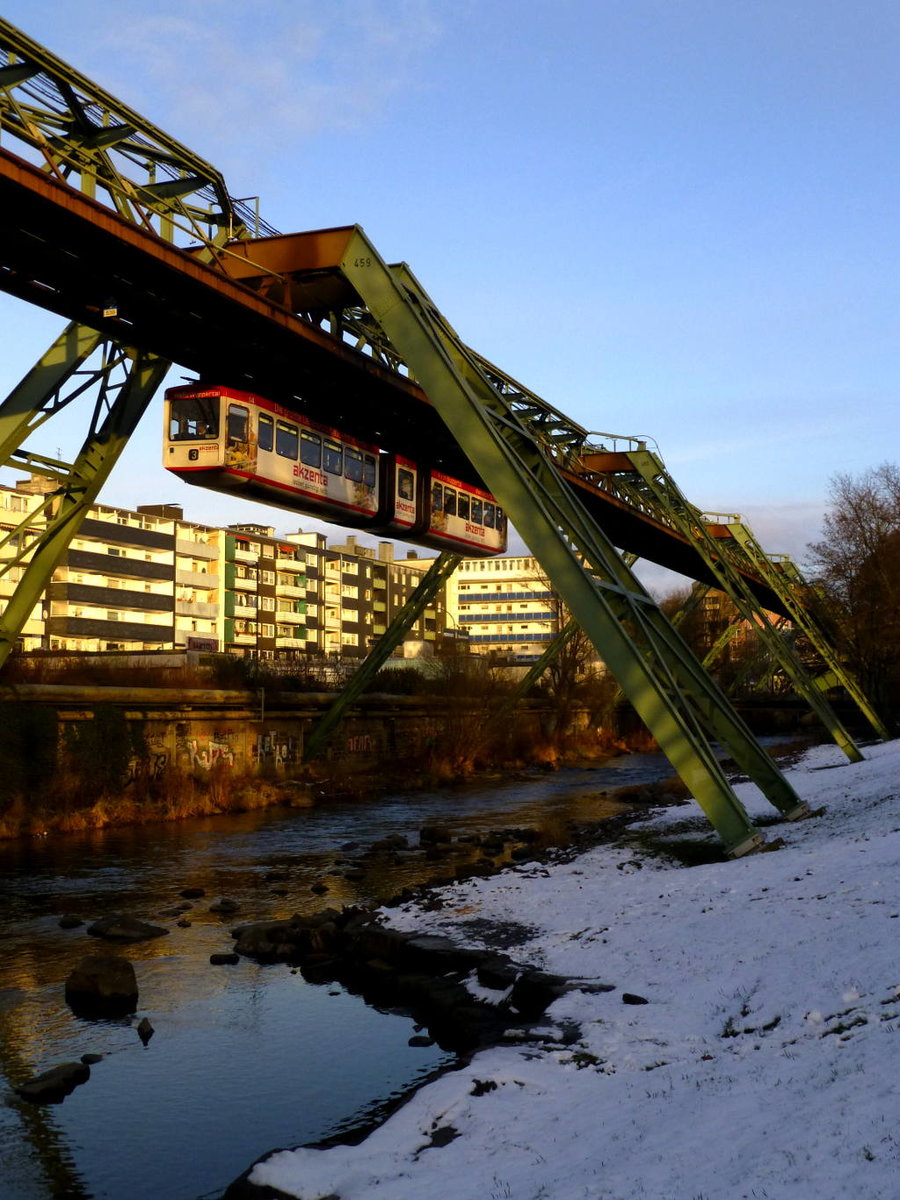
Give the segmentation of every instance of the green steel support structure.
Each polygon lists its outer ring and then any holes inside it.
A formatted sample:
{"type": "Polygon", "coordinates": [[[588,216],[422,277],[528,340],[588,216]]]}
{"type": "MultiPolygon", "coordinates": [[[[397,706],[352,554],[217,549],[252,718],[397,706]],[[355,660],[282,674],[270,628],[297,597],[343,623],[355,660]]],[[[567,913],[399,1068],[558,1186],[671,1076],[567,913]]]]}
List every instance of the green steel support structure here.
{"type": "MultiPolygon", "coordinates": [[[[201,256],[214,261],[227,241],[248,236],[254,219],[246,205],[230,198],[221,173],[0,16],[0,132],[16,142],[16,150],[55,179],[107,205],[120,216],[170,242],[202,246],[201,256]]],[[[4,662],[62,554],[100,490],[170,364],[107,338],[83,324],[71,323],[0,406],[0,465],[19,466],[55,479],[59,486],[24,524],[3,539],[0,549],[17,547],[0,561],[0,573],[20,564],[25,570],[0,620],[0,667],[4,662]],[[81,448],[72,464],[29,453],[21,448],[33,432],[96,385],[98,390],[81,448]],[[95,353],[102,352],[101,366],[93,369],[86,365],[95,353]],[[112,383],[117,368],[125,370],[125,382],[112,383]]]]}
{"type": "MultiPolygon", "coordinates": [[[[168,369],[170,363],[135,351],[123,363],[121,348],[117,347],[113,362],[124,370],[125,378],[112,391],[107,371],[97,373],[101,386],[85,441],[72,464],[8,449],[16,434],[9,432],[6,453],[0,464],[13,462],[56,481],[57,487],[47,494],[41,506],[16,529],[1,540],[2,571],[21,564],[25,570],[0,620],[0,665],[5,660],[66,549],[98,495],[168,369]],[[5,554],[6,546],[15,545],[15,553],[5,554]]],[[[10,425],[33,423],[39,417],[40,407],[27,408],[22,395],[28,393],[33,371],[0,409],[0,428],[8,416],[10,425]]],[[[78,354],[72,354],[70,375],[76,369],[78,354]]]]}
{"type": "MultiPolygon", "coordinates": [[[[744,619],[754,625],[768,652],[775,659],[836,742],[852,762],[862,760],[862,753],[824,695],[786,641],[777,632],[769,615],[760,605],[745,579],[729,556],[721,552],[722,539],[712,535],[720,514],[705,514],[688,502],[669,474],[661,458],[638,442],[618,457],[627,460],[633,475],[630,479],[627,472],[621,486],[633,488],[636,498],[664,515],[679,533],[693,543],[706,568],[716,580],[716,586],[730,598],[744,619]]],[[[600,435],[612,439],[623,440],[616,435],[600,435]]],[[[590,454],[583,460],[590,465],[590,454]]]]}
{"type": "Polygon", "coordinates": [[[358,227],[348,238],[340,268],[430,398],[454,436],[525,538],[575,619],[582,626],[733,855],[753,849],[762,840],[724,776],[704,732],[722,742],[740,766],[782,814],[792,818],[806,814],[805,806],[698,663],[560,476],[553,459],[554,443],[541,429],[539,416],[532,422],[493,385],[481,362],[460,342],[406,268],[389,269],[358,227]]]}
{"type": "MultiPolygon", "coordinates": [[[[879,739],[888,741],[891,736],[886,726],[865,695],[853,674],[838,657],[829,639],[811,611],[808,602],[801,601],[800,596],[805,592],[808,597],[811,590],[793,561],[786,556],[772,557],[764,552],[749,528],[741,522],[731,520],[727,526],[731,538],[723,543],[731,554],[736,546],[745,560],[766,580],[781,599],[793,623],[808,639],[827,666],[829,675],[843,687],[862,713],[879,739]]],[[[815,689],[820,692],[820,685],[813,684],[815,689]]]]}
{"type": "Polygon", "coordinates": [[[439,555],[359,668],[349,680],[335,701],[306,740],[303,751],[303,761],[308,762],[318,756],[348,710],[359,698],[423,611],[436,596],[462,560],[462,555],[446,552],[439,555]]]}
{"type": "Polygon", "coordinates": [[[496,714],[498,718],[508,715],[550,667],[576,632],[579,624],[571,617],[556,634],[537,660],[520,679],[513,690],[504,699],[496,714]]]}

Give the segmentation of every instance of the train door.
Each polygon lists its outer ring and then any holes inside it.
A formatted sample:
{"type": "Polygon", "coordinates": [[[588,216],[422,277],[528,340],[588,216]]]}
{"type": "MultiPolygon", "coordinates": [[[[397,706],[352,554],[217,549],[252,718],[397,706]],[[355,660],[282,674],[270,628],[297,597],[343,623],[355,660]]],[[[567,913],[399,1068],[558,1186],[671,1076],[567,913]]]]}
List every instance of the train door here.
{"type": "Polygon", "coordinates": [[[252,426],[250,410],[246,405],[230,401],[227,406],[225,417],[225,461],[227,466],[235,467],[255,471],[257,439],[252,426]]]}

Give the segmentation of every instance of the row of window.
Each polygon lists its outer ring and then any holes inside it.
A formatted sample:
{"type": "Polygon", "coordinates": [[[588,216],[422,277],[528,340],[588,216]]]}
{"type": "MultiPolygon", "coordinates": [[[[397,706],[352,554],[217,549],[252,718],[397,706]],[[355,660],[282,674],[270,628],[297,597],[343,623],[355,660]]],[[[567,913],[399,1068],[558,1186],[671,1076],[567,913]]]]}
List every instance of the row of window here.
{"type": "Polygon", "coordinates": [[[443,513],[447,516],[454,516],[488,528],[502,530],[504,518],[501,507],[445,485],[435,482],[432,486],[432,514],[443,513]]]}
{"type": "Polygon", "coordinates": [[[301,626],[282,624],[275,625],[237,618],[234,623],[235,636],[257,636],[257,631],[262,638],[278,637],[299,640],[306,640],[308,635],[307,630],[301,626]]]}
{"type": "MultiPolygon", "coordinates": [[[[281,419],[275,420],[266,413],[258,413],[258,445],[260,450],[270,452],[295,462],[339,476],[373,489],[376,481],[376,461],[374,455],[329,436],[324,436],[281,419]]],[[[229,406],[229,435],[231,430],[231,412],[236,406],[229,406]]]]}

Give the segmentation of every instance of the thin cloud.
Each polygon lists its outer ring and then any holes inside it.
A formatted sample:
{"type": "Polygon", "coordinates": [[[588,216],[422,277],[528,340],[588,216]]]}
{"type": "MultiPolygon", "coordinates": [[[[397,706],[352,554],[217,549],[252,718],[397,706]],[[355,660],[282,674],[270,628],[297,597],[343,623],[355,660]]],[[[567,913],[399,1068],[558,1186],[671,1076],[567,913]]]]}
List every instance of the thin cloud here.
{"type": "Polygon", "coordinates": [[[366,3],[334,3],[328,7],[277,0],[248,10],[231,22],[221,20],[222,7],[197,1],[183,5],[166,4],[152,13],[119,11],[116,22],[99,34],[94,44],[104,58],[106,86],[208,159],[231,158],[244,146],[259,168],[260,153],[277,149],[294,158],[303,141],[328,132],[357,132],[378,124],[398,97],[427,88],[426,65],[442,32],[431,0],[370,0],[366,3]],[[111,79],[109,63],[116,65],[111,79]]]}

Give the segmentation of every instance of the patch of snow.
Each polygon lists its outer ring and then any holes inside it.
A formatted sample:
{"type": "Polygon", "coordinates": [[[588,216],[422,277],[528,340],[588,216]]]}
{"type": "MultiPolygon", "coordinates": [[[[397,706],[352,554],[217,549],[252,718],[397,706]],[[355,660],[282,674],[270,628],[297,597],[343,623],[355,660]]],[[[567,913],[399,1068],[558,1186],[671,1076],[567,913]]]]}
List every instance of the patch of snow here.
{"type": "MultiPolygon", "coordinates": [[[[865,761],[851,765],[835,747],[817,746],[786,773],[799,795],[822,814],[805,821],[767,826],[767,836],[785,839],[782,850],[690,867],[642,852],[640,837],[593,849],[570,862],[467,881],[443,889],[444,907],[430,912],[413,905],[385,913],[391,925],[462,938],[472,914],[489,922],[516,922],[535,931],[514,956],[576,981],[543,1019],[581,1028],[575,1044],[555,1044],[549,1039],[505,1043],[476,1055],[468,1066],[427,1085],[359,1146],[280,1151],[255,1167],[250,1178],[303,1200],[335,1194],[343,1200],[413,1200],[440,1195],[462,1200],[793,1200],[896,1199],[900,1144],[896,1122],[900,1036],[900,973],[896,949],[900,925],[900,741],[867,747],[865,761]],[[623,1004],[623,992],[637,993],[649,1003],[623,1004]],[[591,987],[598,980],[617,985],[611,992],[591,987]]],[[[680,837],[691,809],[665,809],[635,829],[661,837],[680,837]]],[[[773,815],[767,801],[748,783],[735,788],[753,818],[773,815]]],[[[698,819],[685,832],[705,837],[698,819]]]]}

